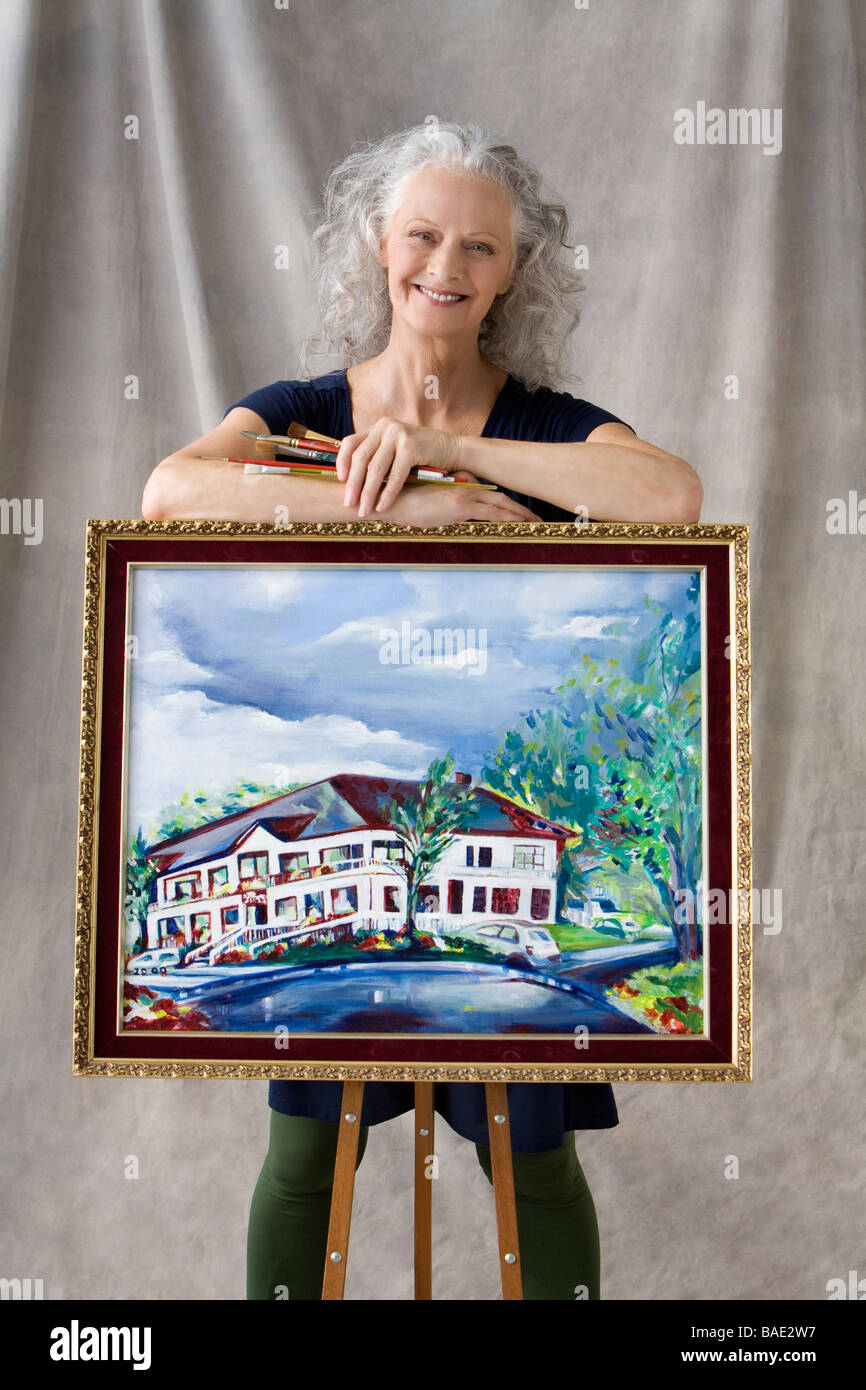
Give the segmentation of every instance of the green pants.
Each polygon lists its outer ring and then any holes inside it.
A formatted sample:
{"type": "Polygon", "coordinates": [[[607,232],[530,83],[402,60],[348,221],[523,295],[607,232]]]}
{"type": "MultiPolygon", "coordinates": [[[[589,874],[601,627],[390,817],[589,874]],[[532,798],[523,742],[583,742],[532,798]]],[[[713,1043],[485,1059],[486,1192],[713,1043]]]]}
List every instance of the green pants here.
{"type": "MultiPolygon", "coordinates": [[[[247,1300],[321,1300],[338,1130],[337,1126],[317,1119],[286,1115],[271,1109],[269,1147],[251,1202],[247,1250],[247,1300]]],[[[524,1299],[565,1300],[600,1299],[600,1257],[598,1227],[593,1199],[575,1150],[573,1130],[567,1132],[562,1147],[542,1152],[513,1154],[517,1217],[524,1299]]],[[[475,1145],[479,1164],[492,1184],[490,1147],[475,1145]]],[[[368,1127],[360,1127],[357,1167],[367,1147],[368,1127]]]]}

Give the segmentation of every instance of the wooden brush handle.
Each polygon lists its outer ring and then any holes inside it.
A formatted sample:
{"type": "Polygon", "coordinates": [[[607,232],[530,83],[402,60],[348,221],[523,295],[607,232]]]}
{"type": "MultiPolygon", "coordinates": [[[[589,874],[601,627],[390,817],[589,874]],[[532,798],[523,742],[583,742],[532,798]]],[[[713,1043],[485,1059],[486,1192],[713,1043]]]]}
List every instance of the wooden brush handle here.
{"type": "Polygon", "coordinates": [[[297,422],[294,421],[289,424],[288,434],[295,437],[303,437],[339,445],[342,440],[316,432],[308,428],[297,422]]]}

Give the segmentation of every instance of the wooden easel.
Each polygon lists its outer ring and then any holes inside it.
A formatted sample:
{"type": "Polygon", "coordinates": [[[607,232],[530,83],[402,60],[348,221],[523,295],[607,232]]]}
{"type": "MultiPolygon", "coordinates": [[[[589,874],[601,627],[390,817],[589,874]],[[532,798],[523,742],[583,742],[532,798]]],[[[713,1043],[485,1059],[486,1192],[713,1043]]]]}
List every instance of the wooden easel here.
{"type": "MultiPolygon", "coordinates": [[[[343,1299],[360,1125],[365,1081],[344,1081],[322,1295],[323,1301],[343,1299]]],[[[522,1300],[522,1290],[506,1083],[485,1083],[485,1089],[503,1300],[522,1300]]],[[[426,1166],[434,1150],[433,1082],[415,1082],[414,1211],[414,1300],[432,1300],[432,1182],[426,1175],[426,1166]]]]}

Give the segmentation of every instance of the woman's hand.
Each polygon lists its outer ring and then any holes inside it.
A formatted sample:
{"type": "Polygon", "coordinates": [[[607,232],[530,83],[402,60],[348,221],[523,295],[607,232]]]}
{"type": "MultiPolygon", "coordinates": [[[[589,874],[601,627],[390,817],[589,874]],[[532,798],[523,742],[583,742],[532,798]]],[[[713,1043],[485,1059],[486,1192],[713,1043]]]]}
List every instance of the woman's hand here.
{"type": "MultiPolygon", "coordinates": [[[[537,515],[502,492],[488,490],[479,486],[458,486],[454,484],[436,484],[412,485],[402,489],[388,512],[387,519],[395,524],[423,528],[472,521],[514,522],[541,520],[537,515]]],[[[478,483],[474,476],[463,471],[456,476],[469,483],[478,483]]]]}
{"type": "Polygon", "coordinates": [[[459,466],[459,438],[439,430],[400,421],[391,417],[382,417],[367,431],[346,436],[342,441],[336,461],[338,479],[346,484],[344,500],[346,506],[358,506],[359,516],[364,518],[372,511],[385,512],[394,504],[412,468],[434,468],[449,472],[459,466]]]}

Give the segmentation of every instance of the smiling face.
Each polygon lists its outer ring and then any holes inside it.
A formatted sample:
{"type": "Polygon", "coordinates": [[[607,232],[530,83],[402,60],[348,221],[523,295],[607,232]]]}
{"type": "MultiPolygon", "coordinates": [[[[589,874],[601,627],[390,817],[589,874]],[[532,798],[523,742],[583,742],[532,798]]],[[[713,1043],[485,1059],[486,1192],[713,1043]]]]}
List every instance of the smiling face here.
{"type": "Polygon", "coordinates": [[[427,168],[413,175],[406,183],[401,202],[391,220],[378,260],[388,271],[389,292],[395,319],[428,336],[471,335],[474,340],[495,297],[510,286],[513,249],[512,202],[506,190],[486,178],[458,173],[442,168],[427,168]]]}

